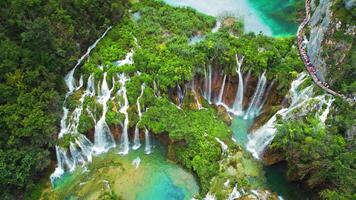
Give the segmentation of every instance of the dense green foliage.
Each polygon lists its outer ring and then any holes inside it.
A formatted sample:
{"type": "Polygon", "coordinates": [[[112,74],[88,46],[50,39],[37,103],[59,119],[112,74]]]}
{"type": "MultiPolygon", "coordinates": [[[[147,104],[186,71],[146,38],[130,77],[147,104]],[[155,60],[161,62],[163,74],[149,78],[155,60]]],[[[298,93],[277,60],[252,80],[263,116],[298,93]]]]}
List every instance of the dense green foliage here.
{"type": "Polygon", "coordinates": [[[331,29],[326,36],[326,41],[330,41],[328,43],[324,43],[323,52],[322,56],[323,56],[328,66],[328,78],[332,84],[332,88],[344,94],[354,94],[356,91],[356,82],[354,77],[356,76],[355,64],[356,62],[356,56],[354,52],[356,51],[355,31],[356,21],[355,19],[356,15],[356,8],[354,4],[349,8],[346,7],[344,0],[334,0],[331,9],[333,13],[332,19],[333,21],[331,29]]]}
{"type": "Polygon", "coordinates": [[[58,122],[60,110],[59,108],[60,96],[64,91],[63,76],[76,61],[79,56],[92,41],[105,30],[107,26],[117,22],[123,13],[123,1],[100,1],[96,0],[84,1],[70,1],[36,0],[27,1],[15,0],[2,0],[0,4],[0,61],[0,127],[1,131],[0,148],[0,175],[1,199],[19,198],[23,195],[22,191],[31,188],[34,180],[40,176],[39,172],[43,171],[50,163],[50,153],[49,149],[53,143],[53,137],[57,131],[56,123],[58,122]]]}
{"type": "Polygon", "coordinates": [[[355,194],[356,164],[355,144],[353,138],[345,139],[346,132],[355,125],[355,120],[356,115],[354,107],[340,101],[335,103],[339,110],[334,113],[334,116],[330,117],[326,124],[320,123],[319,119],[312,114],[300,119],[288,120],[280,120],[278,128],[278,133],[271,147],[280,150],[288,163],[288,176],[295,180],[301,181],[305,181],[308,186],[318,190],[322,189],[321,196],[326,199],[335,199],[336,195],[338,199],[355,199],[355,194]]]}
{"type": "Polygon", "coordinates": [[[170,139],[174,141],[171,147],[176,160],[188,169],[195,171],[199,178],[203,194],[208,191],[211,179],[218,173],[219,167],[218,161],[221,160],[221,149],[220,144],[216,141],[215,137],[219,138],[228,142],[231,134],[229,127],[223,122],[218,119],[215,111],[211,109],[195,111],[191,110],[183,110],[179,109],[174,105],[170,103],[168,99],[159,99],[154,106],[150,107],[144,115],[140,124],[141,126],[145,126],[151,131],[156,134],[168,133],[170,139]]]}

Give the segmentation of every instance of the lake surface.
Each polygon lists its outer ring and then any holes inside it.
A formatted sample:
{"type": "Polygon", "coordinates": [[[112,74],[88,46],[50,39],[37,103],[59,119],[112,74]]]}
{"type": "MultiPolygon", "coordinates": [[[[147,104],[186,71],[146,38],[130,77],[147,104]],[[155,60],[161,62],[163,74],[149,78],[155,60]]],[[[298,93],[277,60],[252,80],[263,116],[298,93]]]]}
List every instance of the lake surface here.
{"type": "Polygon", "coordinates": [[[165,154],[166,148],[161,144],[155,141],[152,154],[146,155],[143,147],[135,151],[130,151],[129,155],[123,156],[118,154],[118,149],[114,149],[107,153],[94,158],[93,162],[87,166],[88,172],[81,167],[71,174],[67,174],[59,180],[56,181],[56,187],[52,192],[57,197],[63,199],[65,198],[72,199],[78,198],[83,199],[97,199],[103,190],[105,183],[118,195],[124,199],[131,200],[190,200],[194,195],[199,193],[199,188],[194,176],[179,166],[168,161],[165,154]],[[138,165],[132,162],[140,160],[138,165]]]}
{"type": "MultiPolygon", "coordinates": [[[[300,184],[288,182],[284,174],[286,169],[284,165],[280,163],[272,166],[264,166],[263,170],[265,174],[266,180],[265,184],[267,188],[275,192],[284,199],[291,200],[309,199],[310,194],[306,193],[303,189],[300,184]]],[[[233,136],[236,141],[240,145],[245,148],[246,144],[248,141],[248,135],[251,134],[249,130],[253,124],[254,120],[252,119],[243,119],[243,117],[235,117],[232,122],[231,127],[233,132],[233,136]]]]}
{"type": "Polygon", "coordinates": [[[292,9],[295,4],[295,0],[163,0],[167,3],[173,6],[188,6],[194,8],[199,11],[206,14],[218,17],[218,16],[231,15],[241,18],[243,20],[245,27],[245,32],[252,32],[257,33],[262,32],[266,35],[273,36],[286,36],[295,35],[297,30],[298,24],[294,22],[290,15],[292,9]]]}

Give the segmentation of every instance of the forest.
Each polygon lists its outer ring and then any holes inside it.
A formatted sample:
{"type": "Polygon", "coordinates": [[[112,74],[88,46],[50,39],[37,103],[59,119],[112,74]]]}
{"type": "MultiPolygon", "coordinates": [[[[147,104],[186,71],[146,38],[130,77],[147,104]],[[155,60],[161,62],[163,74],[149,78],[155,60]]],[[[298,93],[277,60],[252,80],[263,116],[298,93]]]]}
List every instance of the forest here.
{"type": "Polygon", "coordinates": [[[65,91],[63,76],[92,42],[109,26],[119,22],[125,12],[127,1],[99,1],[95,0],[85,1],[70,1],[36,0],[24,1],[18,0],[5,0],[0,2],[0,48],[1,52],[0,57],[0,125],[1,132],[0,147],[0,185],[3,199],[12,199],[23,198],[24,192],[34,187],[36,182],[44,175],[53,158],[53,146],[55,142],[59,119],[63,91],[65,91]]]}

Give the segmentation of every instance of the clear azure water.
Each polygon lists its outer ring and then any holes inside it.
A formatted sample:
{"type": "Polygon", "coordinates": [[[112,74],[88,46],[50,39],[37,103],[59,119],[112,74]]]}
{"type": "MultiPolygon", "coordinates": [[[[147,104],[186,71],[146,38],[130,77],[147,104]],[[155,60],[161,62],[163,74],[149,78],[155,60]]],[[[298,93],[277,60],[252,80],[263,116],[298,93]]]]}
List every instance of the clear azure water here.
{"type": "Polygon", "coordinates": [[[290,14],[296,0],[163,0],[167,3],[174,6],[187,6],[192,7],[199,11],[212,16],[218,16],[227,14],[242,18],[245,26],[245,32],[252,32],[257,33],[262,32],[266,35],[273,36],[284,36],[295,35],[298,25],[290,14]]]}
{"type": "Polygon", "coordinates": [[[137,150],[132,150],[128,155],[118,155],[118,147],[93,159],[93,162],[89,164],[87,173],[80,166],[72,173],[67,173],[55,182],[55,188],[52,192],[56,193],[58,197],[64,199],[69,198],[96,199],[100,193],[103,181],[108,180],[110,183],[110,188],[118,195],[124,199],[143,200],[189,200],[195,195],[199,193],[199,187],[193,175],[188,172],[181,167],[168,161],[165,154],[167,147],[153,140],[153,150],[151,154],[146,155],[143,147],[137,150]],[[138,158],[141,159],[137,168],[132,162],[138,158]],[[120,163],[118,167],[117,163],[120,163]]]}

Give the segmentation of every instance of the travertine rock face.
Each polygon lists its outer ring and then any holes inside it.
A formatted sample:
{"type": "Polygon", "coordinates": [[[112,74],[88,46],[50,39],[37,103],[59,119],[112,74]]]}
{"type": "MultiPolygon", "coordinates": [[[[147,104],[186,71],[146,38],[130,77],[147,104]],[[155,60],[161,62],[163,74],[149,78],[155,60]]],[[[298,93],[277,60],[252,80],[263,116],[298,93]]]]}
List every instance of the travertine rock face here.
{"type": "Polygon", "coordinates": [[[308,52],[309,58],[310,56],[311,61],[320,73],[318,74],[320,79],[324,81],[324,78],[327,72],[326,65],[324,58],[322,55],[323,50],[321,48],[325,39],[325,35],[329,30],[331,19],[331,13],[330,8],[332,4],[332,0],[320,0],[319,5],[316,5],[316,0],[312,0],[312,9],[313,15],[312,15],[309,23],[311,28],[310,31],[309,42],[307,46],[308,52]]]}
{"type": "Polygon", "coordinates": [[[309,24],[309,32],[307,48],[308,54],[312,62],[317,69],[317,75],[320,80],[328,82],[335,90],[339,90],[341,88],[334,88],[340,86],[345,76],[350,76],[349,71],[345,70],[345,66],[350,64],[349,58],[351,54],[353,46],[353,39],[356,34],[356,27],[350,18],[355,19],[356,16],[348,16],[351,12],[346,15],[345,12],[350,11],[356,6],[356,0],[344,0],[341,5],[336,5],[337,0],[311,0],[311,16],[309,24]],[[340,10],[342,10],[343,14],[339,14],[340,10]],[[340,72],[337,74],[334,72],[340,72]]]}

